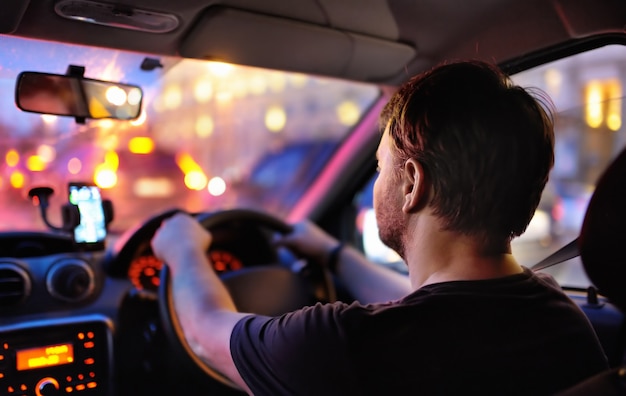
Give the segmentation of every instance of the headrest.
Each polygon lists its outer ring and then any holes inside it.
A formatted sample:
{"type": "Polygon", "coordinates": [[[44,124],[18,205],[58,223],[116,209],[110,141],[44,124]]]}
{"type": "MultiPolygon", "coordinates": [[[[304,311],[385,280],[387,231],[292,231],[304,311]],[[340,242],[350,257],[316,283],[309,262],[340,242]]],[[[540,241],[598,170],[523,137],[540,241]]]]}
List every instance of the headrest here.
{"type": "Polygon", "coordinates": [[[578,240],[580,255],[585,270],[589,278],[598,289],[600,293],[607,297],[624,312],[626,312],[626,150],[624,150],[610,165],[601,176],[589,203],[578,240]]]}

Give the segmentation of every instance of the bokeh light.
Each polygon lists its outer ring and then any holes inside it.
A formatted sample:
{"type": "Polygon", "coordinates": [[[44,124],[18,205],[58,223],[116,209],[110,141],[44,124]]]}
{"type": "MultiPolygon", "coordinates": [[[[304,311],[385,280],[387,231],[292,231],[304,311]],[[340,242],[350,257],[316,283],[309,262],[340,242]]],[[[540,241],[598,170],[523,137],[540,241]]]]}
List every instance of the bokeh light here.
{"type": "Polygon", "coordinates": [[[5,156],[5,160],[6,164],[10,167],[14,167],[19,163],[20,157],[19,153],[14,149],[10,149],[6,154],[5,156]]]}
{"type": "Polygon", "coordinates": [[[207,64],[207,67],[211,73],[218,77],[225,77],[229,75],[234,69],[234,66],[230,64],[221,62],[211,62],[207,64]]]}
{"type": "Polygon", "coordinates": [[[13,188],[19,189],[23,187],[25,183],[25,177],[23,173],[17,170],[16,170],[11,173],[10,178],[10,183],[13,188]]]}
{"type": "Polygon", "coordinates": [[[271,106],[267,111],[265,117],[265,125],[267,129],[273,132],[278,132],[282,130],[285,126],[287,121],[287,116],[285,110],[280,106],[271,106]]]}
{"type": "Polygon", "coordinates": [[[360,118],[360,111],[358,105],[354,101],[348,100],[339,104],[336,111],[340,123],[346,126],[351,126],[355,125],[360,118]]]}
{"type": "Polygon", "coordinates": [[[213,94],[213,88],[212,83],[208,78],[204,78],[197,81],[194,86],[194,92],[193,90],[195,100],[199,103],[203,103],[207,102],[212,98],[213,94]]]}
{"type": "Polygon", "coordinates": [[[180,86],[176,84],[172,84],[166,88],[163,95],[163,99],[165,108],[171,110],[176,109],[180,107],[182,103],[182,96],[183,98],[182,92],[180,86]]]}
{"type": "Polygon", "coordinates": [[[129,140],[128,147],[130,152],[136,154],[147,154],[151,153],[154,149],[155,144],[153,140],[149,137],[134,137],[129,140]]]}
{"type": "Polygon", "coordinates": [[[200,190],[204,189],[207,185],[207,177],[203,172],[198,170],[194,170],[186,173],[184,178],[184,182],[187,187],[192,190],[200,190]]]}
{"type": "Polygon", "coordinates": [[[42,171],[46,169],[46,163],[40,156],[36,155],[33,155],[27,158],[26,165],[27,169],[34,172],[38,172],[42,171]]]}
{"type": "Polygon", "coordinates": [[[105,96],[108,102],[116,106],[121,106],[127,102],[127,95],[125,91],[117,86],[110,86],[106,91],[105,96]]]}
{"type": "Polygon", "coordinates": [[[114,151],[106,151],[104,159],[104,163],[108,168],[113,170],[117,170],[119,166],[119,158],[118,154],[114,151]]]}
{"type": "Polygon", "coordinates": [[[208,191],[211,195],[216,196],[220,196],[225,193],[226,189],[226,184],[224,180],[220,177],[214,177],[209,181],[208,186],[208,191]]]}
{"type": "Polygon", "coordinates": [[[172,196],[175,192],[174,185],[170,179],[163,177],[161,178],[138,178],[133,184],[133,194],[138,197],[153,198],[166,198],[172,196]]]}
{"type": "Polygon", "coordinates": [[[96,124],[100,129],[104,129],[104,130],[108,129],[112,129],[116,124],[115,121],[114,121],[110,119],[103,119],[97,121],[96,124]]]}
{"type": "Polygon", "coordinates": [[[131,89],[130,89],[127,96],[127,100],[130,105],[138,105],[141,101],[142,97],[142,93],[140,89],[138,88],[133,88],[131,89]]]}
{"type": "Polygon", "coordinates": [[[67,165],[67,169],[69,173],[75,175],[79,173],[82,169],[82,163],[79,158],[73,157],[68,161],[67,165]]]}
{"type": "Polygon", "coordinates": [[[113,188],[117,183],[118,178],[116,172],[112,169],[106,166],[108,164],[101,164],[97,166],[94,175],[94,181],[97,186],[103,189],[113,188]]]}
{"type": "Polygon", "coordinates": [[[200,115],[196,120],[195,129],[197,136],[202,138],[210,136],[212,134],[214,127],[214,123],[212,117],[208,115],[200,115]]]}
{"type": "Polygon", "coordinates": [[[53,161],[55,159],[56,155],[56,151],[54,147],[46,144],[41,144],[37,149],[37,154],[44,162],[49,163],[53,161]]]}
{"type": "Polygon", "coordinates": [[[603,100],[603,92],[602,85],[597,81],[592,81],[587,85],[586,94],[586,105],[585,118],[588,125],[593,128],[601,126],[604,115],[602,102],[603,100]]]}
{"type": "Polygon", "coordinates": [[[50,125],[55,124],[59,116],[47,114],[43,114],[40,116],[45,125],[50,125]]]}
{"type": "Polygon", "coordinates": [[[185,153],[178,153],[175,158],[177,164],[183,173],[187,174],[193,171],[201,171],[201,168],[197,162],[189,154],[185,153]]]}

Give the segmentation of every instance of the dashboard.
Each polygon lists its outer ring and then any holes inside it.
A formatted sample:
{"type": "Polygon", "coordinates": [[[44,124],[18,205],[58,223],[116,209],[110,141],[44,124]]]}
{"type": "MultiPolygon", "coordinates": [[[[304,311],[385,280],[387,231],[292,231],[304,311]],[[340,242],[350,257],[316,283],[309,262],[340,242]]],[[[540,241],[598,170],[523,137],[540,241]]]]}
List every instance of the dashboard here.
{"type": "MultiPolygon", "coordinates": [[[[75,244],[70,236],[41,232],[22,232],[0,233],[0,367],[0,395],[46,395],[57,394],[112,395],[173,394],[216,386],[222,394],[225,386],[188,367],[176,358],[163,358],[176,356],[163,325],[163,319],[159,313],[159,291],[164,263],[155,257],[149,242],[163,220],[173,213],[166,212],[149,220],[118,238],[114,244],[101,251],[84,250],[75,244]]],[[[210,228],[214,241],[206,254],[216,271],[223,276],[245,269],[284,264],[288,260],[271,244],[275,231],[249,221],[231,221],[210,228]]]]}

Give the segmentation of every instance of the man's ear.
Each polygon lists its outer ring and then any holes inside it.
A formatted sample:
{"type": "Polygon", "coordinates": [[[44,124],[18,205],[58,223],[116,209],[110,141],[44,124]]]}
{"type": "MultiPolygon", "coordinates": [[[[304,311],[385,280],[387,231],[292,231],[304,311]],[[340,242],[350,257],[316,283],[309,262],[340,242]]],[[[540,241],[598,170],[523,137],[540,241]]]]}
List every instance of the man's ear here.
{"type": "Polygon", "coordinates": [[[409,213],[414,212],[420,209],[426,200],[427,184],[423,167],[419,162],[413,159],[408,159],[404,164],[402,171],[402,184],[404,199],[402,209],[405,213],[409,213]]]}

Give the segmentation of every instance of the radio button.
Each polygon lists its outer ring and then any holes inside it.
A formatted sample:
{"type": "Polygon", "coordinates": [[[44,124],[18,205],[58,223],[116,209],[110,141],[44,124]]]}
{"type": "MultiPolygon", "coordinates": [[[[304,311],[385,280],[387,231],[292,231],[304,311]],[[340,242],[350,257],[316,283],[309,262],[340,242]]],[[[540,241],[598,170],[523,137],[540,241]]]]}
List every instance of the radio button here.
{"type": "Polygon", "coordinates": [[[37,396],[52,396],[60,394],[59,389],[59,384],[57,380],[51,377],[47,377],[40,380],[37,384],[35,388],[37,396]]]}

